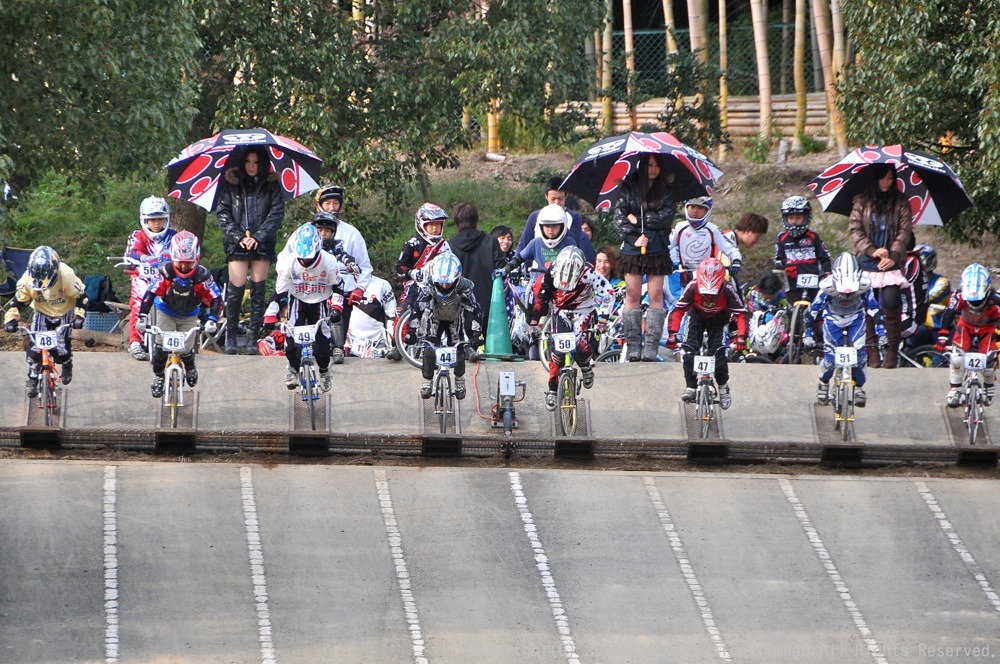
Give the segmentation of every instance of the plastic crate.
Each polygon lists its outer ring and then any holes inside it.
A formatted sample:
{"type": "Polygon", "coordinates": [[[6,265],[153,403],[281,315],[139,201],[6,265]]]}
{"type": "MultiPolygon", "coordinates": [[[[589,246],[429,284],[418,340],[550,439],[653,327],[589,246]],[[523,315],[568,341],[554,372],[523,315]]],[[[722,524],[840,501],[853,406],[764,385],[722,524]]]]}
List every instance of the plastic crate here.
{"type": "Polygon", "coordinates": [[[83,329],[88,330],[107,333],[112,331],[119,320],[117,315],[112,312],[86,312],[83,329]]]}

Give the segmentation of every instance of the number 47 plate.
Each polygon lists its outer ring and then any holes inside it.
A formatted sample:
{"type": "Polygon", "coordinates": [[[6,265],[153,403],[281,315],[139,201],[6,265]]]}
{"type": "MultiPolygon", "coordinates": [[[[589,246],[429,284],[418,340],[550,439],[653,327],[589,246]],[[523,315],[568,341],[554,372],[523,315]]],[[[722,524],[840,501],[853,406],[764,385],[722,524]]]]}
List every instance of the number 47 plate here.
{"type": "Polygon", "coordinates": [[[696,374],[712,374],[715,370],[715,356],[699,356],[694,357],[694,370],[696,374]]]}

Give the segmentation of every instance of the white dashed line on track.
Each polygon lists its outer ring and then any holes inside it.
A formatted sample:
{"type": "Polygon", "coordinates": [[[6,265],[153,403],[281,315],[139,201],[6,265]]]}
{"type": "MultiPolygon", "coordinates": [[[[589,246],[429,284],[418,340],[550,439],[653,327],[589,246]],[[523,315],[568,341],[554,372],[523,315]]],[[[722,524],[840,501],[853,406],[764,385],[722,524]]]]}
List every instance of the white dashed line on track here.
{"type": "Polygon", "coordinates": [[[554,579],[549,568],[547,556],[538,534],[534,519],[529,509],[518,472],[509,472],[509,479],[516,506],[519,512],[523,527],[533,551],[535,563],[545,591],[562,644],[564,654],[569,664],[579,664],[580,660],[576,648],[564,606],[555,585],[554,579]]]}
{"type": "Polygon", "coordinates": [[[103,535],[104,581],[105,639],[105,664],[116,664],[119,660],[119,597],[117,544],[118,540],[117,527],[117,483],[115,466],[106,466],[104,470],[103,493],[103,535]]]}
{"type": "Polygon", "coordinates": [[[261,664],[276,664],[277,660],[273,642],[263,553],[254,491],[252,470],[248,467],[241,467],[240,472],[241,493],[245,528],[253,587],[253,593],[258,623],[258,635],[261,664]]]}
{"type": "Polygon", "coordinates": [[[873,660],[879,664],[887,664],[887,660],[852,596],[848,587],[834,563],[817,530],[813,525],[801,501],[797,496],[791,483],[786,479],[780,479],[779,483],[788,501],[792,506],[796,516],[808,539],[828,576],[833,583],[836,591],[850,615],[855,626],[861,635],[866,648],[873,660]]]}
{"type": "Polygon", "coordinates": [[[376,469],[374,473],[380,508],[394,566],[399,589],[412,645],[413,658],[414,664],[427,664],[428,660],[425,654],[425,644],[419,620],[419,616],[410,578],[404,556],[401,535],[394,511],[386,473],[381,469],[376,469]]]}
{"type": "Polygon", "coordinates": [[[985,574],[956,532],[954,527],[925,482],[921,481],[915,481],[916,487],[953,548],[959,556],[996,612],[1000,613],[1000,597],[991,585],[985,574]]]}
{"type": "Polygon", "coordinates": [[[672,550],[677,561],[680,566],[683,577],[698,608],[702,622],[711,639],[720,660],[724,662],[733,662],[732,658],[724,641],[704,592],[703,588],[697,577],[670,516],[661,494],[652,477],[645,477],[644,482],[648,496],[667,536],[672,550]]]}

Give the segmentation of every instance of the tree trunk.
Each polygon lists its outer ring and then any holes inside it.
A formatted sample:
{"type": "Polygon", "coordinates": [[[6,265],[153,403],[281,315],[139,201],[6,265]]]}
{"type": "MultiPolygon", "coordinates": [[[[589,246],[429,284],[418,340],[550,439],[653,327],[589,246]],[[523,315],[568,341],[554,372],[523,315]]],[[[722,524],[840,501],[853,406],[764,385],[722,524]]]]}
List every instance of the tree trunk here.
{"type": "Polygon", "coordinates": [[[634,38],[632,20],[632,9],[631,0],[623,0],[623,26],[625,47],[626,69],[626,96],[631,118],[630,125],[633,131],[637,129],[637,121],[634,85],[635,64],[634,55],[634,38]]]}
{"type": "Polygon", "coordinates": [[[701,12],[702,12],[702,3],[698,0],[687,0],[689,30],[690,46],[692,52],[696,52],[701,51],[698,55],[699,60],[707,64],[707,53],[705,50],[705,38],[702,29],[703,24],[701,12]]]}
{"type": "Polygon", "coordinates": [[[830,0],[830,10],[833,35],[833,73],[836,81],[839,77],[845,61],[846,55],[846,45],[844,19],[840,7],[840,0],[830,0]]]}
{"type": "Polygon", "coordinates": [[[668,55],[677,53],[679,49],[675,37],[676,26],[672,0],[662,0],[662,8],[664,13],[665,35],[666,53],[668,55]]]}
{"type": "Polygon", "coordinates": [[[604,132],[609,135],[613,132],[614,115],[611,91],[613,80],[612,62],[613,58],[613,0],[606,0],[606,11],[603,37],[602,54],[603,61],[602,68],[602,86],[604,93],[602,100],[601,122],[604,132]]]}
{"type": "Polygon", "coordinates": [[[839,155],[843,158],[847,153],[847,146],[846,133],[842,116],[836,103],[836,96],[834,76],[832,66],[832,49],[830,27],[825,11],[824,0],[812,0],[817,39],[824,76],[824,86],[830,114],[833,135],[839,155]]]}
{"type": "Polygon", "coordinates": [[[182,199],[172,199],[173,207],[171,218],[171,227],[177,230],[188,230],[197,236],[199,243],[203,240],[207,215],[206,209],[182,199]]]}
{"type": "Polygon", "coordinates": [[[760,123],[759,128],[761,139],[769,141],[772,125],[772,104],[769,59],[767,47],[767,14],[764,0],[751,0],[751,9],[758,76],[760,107],[760,123]]]}
{"type": "MultiPolygon", "coordinates": [[[[719,103],[721,131],[726,132],[728,125],[728,83],[727,79],[728,63],[728,28],[726,0],[718,0],[719,22],[719,66],[720,70],[719,87],[719,103]]],[[[725,161],[726,151],[726,144],[720,143],[718,150],[718,157],[720,162],[725,161]]]]}
{"type": "Polygon", "coordinates": [[[790,43],[792,36],[792,32],[789,27],[792,20],[792,6],[793,0],[783,0],[782,5],[782,32],[781,55],[780,90],[781,95],[787,94],[788,86],[790,43]]]}
{"type": "Polygon", "coordinates": [[[796,93],[796,113],[795,128],[792,143],[793,154],[800,155],[804,152],[803,139],[807,114],[807,95],[806,90],[805,67],[807,19],[807,0],[796,0],[793,70],[794,85],[796,93]]]}

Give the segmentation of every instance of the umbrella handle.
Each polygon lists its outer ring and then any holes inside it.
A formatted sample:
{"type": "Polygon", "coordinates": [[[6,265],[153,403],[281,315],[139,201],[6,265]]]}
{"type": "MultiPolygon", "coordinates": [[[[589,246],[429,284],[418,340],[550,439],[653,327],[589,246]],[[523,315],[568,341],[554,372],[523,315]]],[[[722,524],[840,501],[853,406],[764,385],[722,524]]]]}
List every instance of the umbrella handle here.
{"type": "Polygon", "coordinates": [[[647,247],[648,246],[644,245],[640,248],[641,255],[646,255],[647,251],[647,247]]]}

